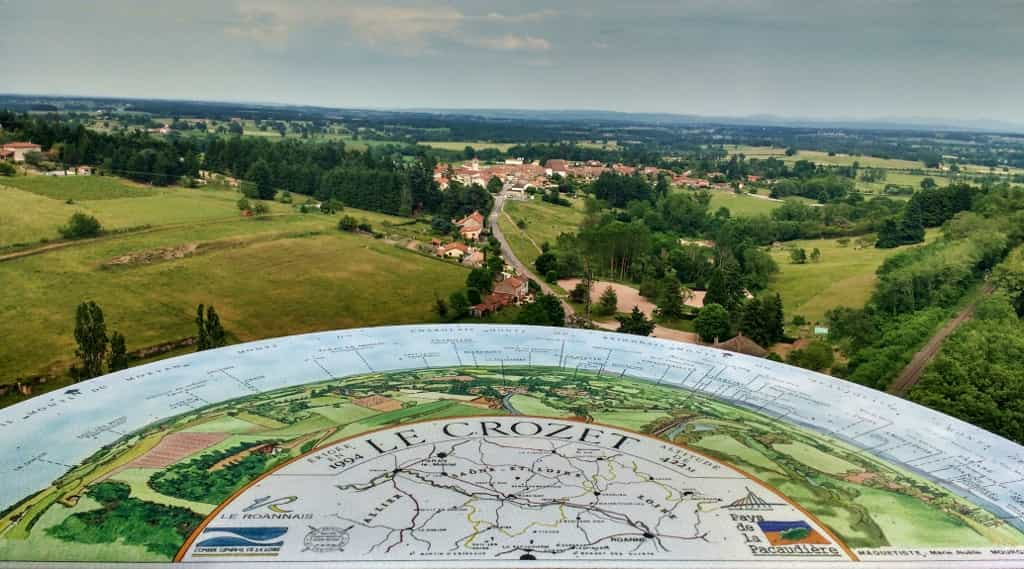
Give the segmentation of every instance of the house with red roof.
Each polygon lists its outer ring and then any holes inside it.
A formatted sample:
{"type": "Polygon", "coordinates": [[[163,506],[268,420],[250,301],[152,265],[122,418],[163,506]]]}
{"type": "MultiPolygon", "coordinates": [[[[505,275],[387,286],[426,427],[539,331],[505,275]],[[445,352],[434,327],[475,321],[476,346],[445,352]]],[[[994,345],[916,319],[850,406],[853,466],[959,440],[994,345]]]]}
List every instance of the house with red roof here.
{"type": "Polygon", "coordinates": [[[455,221],[455,225],[459,227],[459,232],[462,237],[468,240],[478,240],[484,228],[484,217],[478,210],[459,220],[455,221]]]}
{"type": "Polygon", "coordinates": [[[494,284],[493,294],[507,297],[511,303],[519,302],[526,298],[528,294],[528,281],[522,277],[508,277],[494,284]]]}
{"type": "Polygon", "coordinates": [[[562,159],[548,159],[545,164],[545,172],[548,176],[559,175],[564,177],[568,174],[569,168],[567,161],[562,159]]]}
{"type": "Polygon", "coordinates": [[[480,304],[473,305],[470,309],[470,313],[476,317],[482,317],[498,311],[503,307],[511,303],[507,296],[492,293],[483,298],[480,304]]]}
{"type": "Polygon", "coordinates": [[[437,256],[448,258],[462,259],[466,255],[470,253],[470,248],[465,244],[457,242],[454,242],[437,248],[436,252],[437,256]]]}
{"type": "Polygon", "coordinates": [[[9,158],[6,158],[16,162],[25,162],[25,155],[31,152],[41,152],[42,150],[40,145],[29,142],[9,142],[0,147],[9,158]]]}
{"type": "Polygon", "coordinates": [[[529,292],[527,279],[520,277],[508,277],[495,283],[492,293],[483,298],[480,303],[471,307],[470,313],[478,318],[498,311],[505,306],[522,302],[527,299],[529,292]]]}
{"type": "Polygon", "coordinates": [[[485,261],[485,256],[483,252],[471,248],[469,254],[463,257],[462,262],[464,265],[472,267],[479,267],[483,265],[485,261]]]}

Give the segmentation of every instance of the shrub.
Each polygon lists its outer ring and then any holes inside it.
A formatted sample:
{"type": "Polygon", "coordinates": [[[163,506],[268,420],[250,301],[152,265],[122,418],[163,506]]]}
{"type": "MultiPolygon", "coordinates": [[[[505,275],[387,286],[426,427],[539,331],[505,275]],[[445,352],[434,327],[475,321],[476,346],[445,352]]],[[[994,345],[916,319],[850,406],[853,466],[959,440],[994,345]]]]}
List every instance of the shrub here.
{"type": "Polygon", "coordinates": [[[711,342],[717,340],[725,340],[729,338],[731,334],[731,329],[730,316],[727,310],[719,304],[711,303],[704,306],[700,311],[694,322],[695,330],[703,342],[711,342]]]}
{"type": "Polygon", "coordinates": [[[816,371],[822,371],[832,366],[834,362],[834,354],[831,346],[824,342],[820,341],[815,341],[803,349],[798,349],[791,352],[789,356],[789,363],[797,366],[816,371]]]}
{"type": "Polygon", "coordinates": [[[343,231],[350,232],[354,232],[358,227],[359,223],[357,219],[349,215],[344,215],[339,221],[338,228],[343,231]]]}
{"type": "Polygon", "coordinates": [[[98,236],[103,231],[100,223],[95,217],[79,212],[77,212],[71,216],[67,225],[59,229],[60,234],[66,239],[78,239],[98,236]]]}
{"type": "Polygon", "coordinates": [[[579,281],[569,294],[571,301],[578,303],[583,303],[585,302],[589,292],[588,288],[585,283],[579,281]]]}

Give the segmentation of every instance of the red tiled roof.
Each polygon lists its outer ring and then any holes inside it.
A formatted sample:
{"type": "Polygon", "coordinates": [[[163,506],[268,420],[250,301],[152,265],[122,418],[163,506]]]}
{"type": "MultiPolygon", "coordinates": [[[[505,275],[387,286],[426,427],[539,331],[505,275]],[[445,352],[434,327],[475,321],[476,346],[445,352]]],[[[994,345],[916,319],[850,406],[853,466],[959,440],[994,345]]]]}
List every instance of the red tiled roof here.
{"type": "Polygon", "coordinates": [[[491,311],[509,304],[512,300],[506,295],[492,293],[483,298],[481,303],[472,307],[478,311],[491,311]]]}
{"type": "Polygon", "coordinates": [[[442,247],[442,254],[446,253],[453,250],[458,250],[464,253],[469,253],[469,248],[465,244],[456,242],[455,243],[451,243],[442,247]]]}
{"type": "Polygon", "coordinates": [[[511,277],[495,284],[494,289],[494,294],[509,295],[516,295],[525,282],[524,279],[516,277],[511,277]]]}
{"type": "Polygon", "coordinates": [[[40,148],[40,145],[29,142],[11,142],[3,144],[3,147],[6,149],[34,148],[40,148]]]}
{"type": "Polygon", "coordinates": [[[461,226],[460,227],[471,223],[476,225],[482,227],[484,218],[478,211],[474,211],[473,213],[457,221],[456,225],[461,226]]]}

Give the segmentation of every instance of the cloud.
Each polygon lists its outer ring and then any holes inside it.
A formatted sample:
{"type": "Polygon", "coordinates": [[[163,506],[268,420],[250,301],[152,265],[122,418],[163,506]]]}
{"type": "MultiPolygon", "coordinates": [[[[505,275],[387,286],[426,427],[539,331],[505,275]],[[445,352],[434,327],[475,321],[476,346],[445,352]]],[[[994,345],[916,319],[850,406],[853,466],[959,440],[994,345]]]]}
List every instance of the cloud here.
{"type": "Polygon", "coordinates": [[[456,9],[443,7],[427,9],[411,7],[364,6],[344,14],[344,19],[354,35],[369,45],[380,47],[399,46],[406,48],[425,48],[432,37],[447,37],[453,35],[465,17],[456,9]]]}
{"type": "Polygon", "coordinates": [[[453,34],[465,18],[461,12],[450,7],[387,6],[357,2],[334,2],[319,0],[297,4],[282,0],[240,0],[238,5],[239,21],[226,27],[224,31],[229,38],[255,41],[267,47],[280,49],[286,47],[291,35],[302,28],[340,24],[346,26],[351,35],[367,45],[387,51],[412,52],[425,49],[433,37],[444,37],[453,34]]]}
{"type": "Polygon", "coordinates": [[[492,12],[483,17],[485,20],[493,22],[514,24],[521,23],[535,23],[543,21],[556,16],[560,13],[557,10],[549,9],[519,14],[505,14],[498,12],[492,12]]]}
{"type": "Polygon", "coordinates": [[[254,42],[270,49],[282,50],[287,47],[290,37],[301,30],[319,26],[345,26],[349,36],[365,46],[388,53],[411,56],[433,53],[432,45],[441,40],[494,51],[535,53],[551,50],[549,40],[527,34],[490,34],[489,27],[540,21],[558,14],[553,9],[510,15],[495,12],[482,16],[467,16],[452,6],[393,5],[359,2],[333,2],[329,0],[314,0],[295,5],[285,0],[239,0],[238,9],[239,20],[223,29],[226,36],[237,40],[254,42]],[[462,25],[473,21],[473,26],[462,25]]]}
{"type": "Polygon", "coordinates": [[[551,43],[546,39],[525,35],[506,34],[498,37],[486,37],[469,40],[466,42],[474,46],[499,51],[510,51],[543,52],[551,49],[551,43]]]}

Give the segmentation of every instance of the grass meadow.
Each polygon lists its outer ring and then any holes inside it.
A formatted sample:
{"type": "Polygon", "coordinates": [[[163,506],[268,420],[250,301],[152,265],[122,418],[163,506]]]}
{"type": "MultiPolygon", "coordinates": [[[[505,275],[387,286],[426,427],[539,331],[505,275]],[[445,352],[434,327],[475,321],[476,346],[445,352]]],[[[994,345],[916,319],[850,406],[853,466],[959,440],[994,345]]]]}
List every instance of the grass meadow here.
{"type": "Polygon", "coordinates": [[[517,143],[502,143],[483,141],[420,141],[418,145],[427,146],[441,150],[462,151],[467,146],[471,146],[476,150],[495,149],[501,152],[507,152],[509,148],[517,145],[517,143]]]}
{"type": "Polygon", "coordinates": [[[581,200],[573,200],[571,207],[559,206],[536,199],[524,201],[506,201],[504,208],[504,214],[500,220],[501,227],[517,257],[531,266],[540,253],[539,247],[546,241],[553,245],[561,233],[574,233],[584,218],[581,200]],[[525,228],[521,229],[516,224],[521,221],[525,222],[525,228]]]}
{"type": "MultiPolygon", "coordinates": [[[[891,177],[901,173],[890,170],[921,170],[923,174],[902,173],[907,176],[912,176],[917,179],[909,185],[917,186],[920,179],[926,176],[933,177],[939,185],[947,185],[939,179],[944,179],[947,173],[936,169],[926,169],[923,163],[919,161],[839,154],[831,156],[825,151],[800,150],[795,156],[786,156],[784,148],[778,147],[735,145],[725,145],[728,154],[743,154],[748,158],[765,159],[771,157],[790,163],[800,160],[807,160],[820,165],[848,166],[857,161],[861,168],[883,168],[889,170],[890,179],[881,184],[882,188],[887,183],[903,184],[907,182],[891,177]]],[[[1011,167],[992,168],[975,164],[961,164],[960,168],[965,173],[974,175],[991,174],[1007,176],[1024,174],[1024,169],[1011,167]]]]}
{"type": "Polygon", "coordinates": [[[829,156],[828,152],[807,150],[800,150],[793,156],[785,156],[785,148],[777,147],[765,147],[738,145],[726,145],[726,149],[729,154],[743,154],[748,158],[764,159],[774,157],[787,163],[791,163],[801,160],[807,160],[822,165],[848,166],[857,161],[861,167],[896,169],[924,169],[923,162],[898,159],[879,158],[868,156],[856,156],[844,154],[829,156]]]}
{"type": "Polygon", "coordinates": [[[737,194],[732,191],[711,191],[711,201],[708,209],[713,212],[722,207],[728,208],[733,217],[754,217],[762,215],[770,215],[771,211],[781,206],[781,202],[752,196],[748,194],[737,194]]]}
{"type": "MultiPolygon", "coordinates": [[[[445,297],[464,285],[467,269],[403,249],[388,241],[336,230],[338,215],[299,214],[288,204],[270,203],[273,215],[257,218],[243,218],[235,205],[239,194],[226,189],[149,189],[145,196],[84,200],[68,206],[61,198],[71,192],[87,196],[94,186],[71,187],[64,178],[49,178],[50,186],[27,190],[0,187],[6,206],[3,211],[1,244],[38,241],[43,236],[56,237],[56,228],[78,209],[96,215],[107,229],[151,224],[145,231],[112,234],[29,256],[0,262],[0,313],[6,314],[0,324],[0,384],[40,373],[62,374],[74,359],[73,319],[76,305],[93,299],[103,308],[109,331],[125,333],[129,351],[193,335],[196,304],[214,304],[231,338],[240,341],[337,328],[435,321],[434,294],[445,297]],[[198,243],[199,248],[192,256],[110,267],[106,262],[116,257],[198,243]]],[[[409,220],[349,208],[343,213],[369,221],[375,228],[390,233],[389,225],[409,220]]],[[[426,225],[393,227],[397,233],[417,231],[426,225]]]]}
{"type": "MultiPolygon", "coordinates": [[[[826,311],[839,306],[860,307],[867,301],[877,282],[876,270],[887,257],[906,248],[880,249],[872,247],[857,249],[853,244],[856,239],[852,238],[847,246],[840,246],[837,239],[804,240],[787,242],[786,246],[772,250],[771,254],[780,269],[771,279],[768,289],[781,295],[787,319],[800,314],[811,322],[823,321],[826,311]],[[795,264],[790,260],[789,248],[804,248],[808,254],[816,247],[821,251],[821,259],[818,263],[795,264]]],[[[927,232],[925,241],[931,241],[939,235],[938,230],[932,229],[927,232]]]]}

